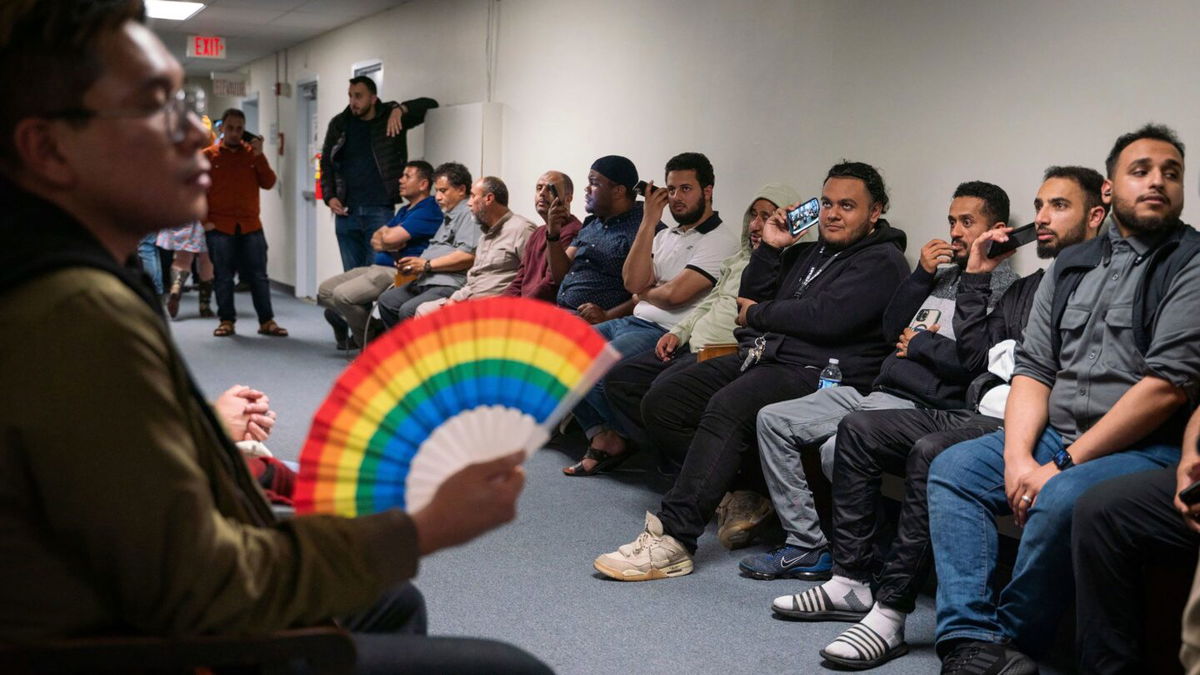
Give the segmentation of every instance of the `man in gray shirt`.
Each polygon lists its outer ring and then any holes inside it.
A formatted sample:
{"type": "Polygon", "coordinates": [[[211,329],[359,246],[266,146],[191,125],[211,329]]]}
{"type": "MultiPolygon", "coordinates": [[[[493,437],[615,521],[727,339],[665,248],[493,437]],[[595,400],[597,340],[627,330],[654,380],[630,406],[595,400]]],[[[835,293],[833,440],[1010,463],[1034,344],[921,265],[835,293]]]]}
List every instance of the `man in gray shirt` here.
{"type": "Polygon", "coordinates": [[[928,486],[930,528],[938,574],[937,647],[945,672],[1033,673],[1037,667],[1025,653],[1037,656],[1047,651],[1072,587],[1070,547],[1071,517],[1076,498],[1097,482],[1121,475],[1177,464],[1182,424],[1200,383],[1200,259],[1192,259],[1198,234],[1179,219],[1183,206],[1184,147],[1169,128],[1149,125],[1119,138],[1109,156],[1103,194],[1113,204],[1106,231],[1089,242],[1066,249],[1048,269],[1036,295],[1017,360],[1002,431],[949,448],[932,463],[928,486]],[[1011,514],[1024,530],[1010,583],[997,593],[994,587],[998,535],[993,517],[1011,514]]]}
{"type": "Polygon", "coordinates": [[[378,303],[381,318],[385,326],[390,328],[404,319],[411,318],[422,303],[448,297],[465,284],[467,271],[473,265],[480,232],[466,199],[473,183],[469,170],[461,164],[451,162],[440,165],[434,172],[434,196],[444,215],[444,221],[421,256],[402,258],[396,262],[399,283],[381,294],[378,303]]]}

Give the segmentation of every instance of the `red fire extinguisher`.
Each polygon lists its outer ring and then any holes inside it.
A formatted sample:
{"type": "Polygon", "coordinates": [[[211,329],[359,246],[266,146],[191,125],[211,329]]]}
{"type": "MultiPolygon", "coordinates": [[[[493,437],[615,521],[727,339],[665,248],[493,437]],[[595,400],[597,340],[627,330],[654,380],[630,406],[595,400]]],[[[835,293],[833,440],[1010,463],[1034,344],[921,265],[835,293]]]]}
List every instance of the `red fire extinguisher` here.
{"type": "Polygon", "coordinates": [[[321,169],[320,162],[322,154],[319,152],[314,155],[313,159],[315,166],[315,199],[319,201],[323,201],[323,194],[321,184],[321,169]]]}

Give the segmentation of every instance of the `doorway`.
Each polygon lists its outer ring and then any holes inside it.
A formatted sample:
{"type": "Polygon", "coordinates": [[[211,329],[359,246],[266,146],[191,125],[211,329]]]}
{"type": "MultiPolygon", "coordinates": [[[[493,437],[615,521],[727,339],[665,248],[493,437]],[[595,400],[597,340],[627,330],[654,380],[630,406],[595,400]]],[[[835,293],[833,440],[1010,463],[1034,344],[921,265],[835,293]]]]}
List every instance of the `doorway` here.
{"type": "Polygon", "coordinates": [[[293,158],[296,180],[295,196],[296,248],[295,252],[296,268],[296,297],[315,299],[317,288],[316,269],[317,213],[318,201],[316,196],[317,156],[321,149],[321,142],[317,112],[317,82],[315,78],[308,81],[297,82],[297,150],[293,158]]]}

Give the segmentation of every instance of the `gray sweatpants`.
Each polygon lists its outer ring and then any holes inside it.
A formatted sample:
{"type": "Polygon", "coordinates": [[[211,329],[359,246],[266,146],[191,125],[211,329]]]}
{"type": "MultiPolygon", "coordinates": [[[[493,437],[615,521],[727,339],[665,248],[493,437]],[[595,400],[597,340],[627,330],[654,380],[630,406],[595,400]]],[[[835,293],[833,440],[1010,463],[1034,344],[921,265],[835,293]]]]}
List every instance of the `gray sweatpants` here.
{"type": "Polygon", "coordinates": [[[832,478],[837,427],[842,418],[854,411],[916,408],[912,401],[883,392],[873,392],[865,397],[852,387],[839,386],[820,390],[804,397],[780,402],[763,407],[757,415],[757,435],[762,468],[776,511],[787,534],[787,543],[805,549],[826,548],[828,543],[820,528],[819,518],[801,461],[801,451],[808,446],[820,443],[821,465],[826,478],[832,478]]]}

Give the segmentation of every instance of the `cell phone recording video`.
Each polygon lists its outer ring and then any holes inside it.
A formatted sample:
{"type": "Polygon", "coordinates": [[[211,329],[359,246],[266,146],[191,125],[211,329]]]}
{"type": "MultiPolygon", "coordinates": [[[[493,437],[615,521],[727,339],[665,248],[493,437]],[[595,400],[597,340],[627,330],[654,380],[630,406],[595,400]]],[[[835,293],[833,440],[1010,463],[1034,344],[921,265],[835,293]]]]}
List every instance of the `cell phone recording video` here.
{"type": "Polygon", "coordinates": [[[551,199],[557,199],[559,196],[557,188],[555,184],[551,182],[546,182],[546,190],[550,196],[551,199]]]}
{"type": "Polygon", "coordinates": [[[996,241],[990,241],[987,257],[994,258],[1036,240],[1037,234],[1037,229],[1035,223],[1031,223],[1016,229],[1009,233],[1007,241],[1002,242],[996,241]]]}
{"type": "Polygon", "coordinates": [[[646,181],[639,181],[633,188],[635,193],[645,198],[647,194],[648,187],[651,193],[663,189],[661,186],[655,186],[651,187],[646,181]]]}
{"type": "Polygon", "coordinates": [[[790,210],[786,214],[789,233],[793,236],[797,236],[805,232],[819,221],[820,211],[820,202],[815,197],[790,210]]]}

